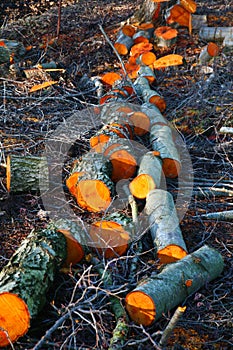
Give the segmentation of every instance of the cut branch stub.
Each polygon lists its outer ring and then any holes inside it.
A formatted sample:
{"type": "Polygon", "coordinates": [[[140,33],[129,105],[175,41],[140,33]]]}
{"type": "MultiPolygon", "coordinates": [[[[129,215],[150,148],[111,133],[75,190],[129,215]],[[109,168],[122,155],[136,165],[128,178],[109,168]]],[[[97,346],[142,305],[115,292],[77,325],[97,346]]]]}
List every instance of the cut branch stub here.
{"type": "Polygon", "coordinates": [[[172,132],[171,128],[166,125],[155,124],[151,126],[150,135],[150,141],[152,145],[153,150],[160,152],[160,156],[163,161],[163,171],[165,176],[169,178],[175,178],[179,175],[181,168],[181,164],[178,152],[175,145],[173,141],[172,132]]]}
{"type": "Polygon", "coordinates": [[[6,331],[11,341],[14,341],[25,333],[29,327],[30,317],[35,317],[45,304],[46,300],[46,293],[53,283],[56,273],[66,259],[67,255],[67,245],[66,240],[62,233],[57,231],[52,224],[45,229],[31,232],[27,238],[23,240],[20,246],[13,255],[7,264],[0,273],[0,344],[5,345],[8,340],[4,331],[6,331]]]}
{"type": "Polygon", "coordinates": [[[145,209],[146,213],[149,217],[150,230],[154,243],[157,248],[157,255],[160,261],[160,263],[164,264],[171,263],[180,259],[184,258],[187,254],[187,250],[182,234],[179,224],[179,220],[177,214],[172,195],[168,192],[160,189],[155,189],[149,193],[146,199],[146,204],[145,209]]]}
{"type": "Polygon", "coordinates": [[[140,164],[137,176],[132,180],[129,186],[132,195],[138,198],[142,199],[146,198],[150,191],[154,189],[159,187],[161,179],[162,167],[162,161],[158,156],[158,152],[155,156],[154,152],[147,152],[142,158],[140,164]]]}
{"type": "Polygon", "coordinates": [[[10,155],[7,158],[6,180],[7,186],[7,190],[12,193],[31,192],[37,192],[42,191],[47,189],[49,181],[48,168],[47,160],[43,157],[10,155]]]}
{"type": "Polygon", "coordinates": [[[135,323],[147,326],[151,325],[154,321],[158,320],[163,314],[177,306],[184,301],[187,297],[195,292],[208,282],[218,277],[221,273],[223,269],[223,259],[220,253],[213,249],[207,246],[203,246],[203,247],[173,264],[168,265],[157,275],[143,282],[126,296],[126,308],[131,318],[135,323]],[[193,282],[188,286],[186,282],[190,280],[193,282]]]}
{"type": "MultiPolygon", "coordinates": [[[[72,172],[73,173],[82,173],[82,175],[77,176],[77,184],[73,186],[73,182],[71,181],[72,194],[74,195],[76,199],[78,204],[84,209],[93,212],[99,212],[107,209],[107,208],[111,202],[111,197],[114,191],[114,187],[113,183],[110,178],[112,169],[111,164],[102,154],[93,152],[89,152],[83,156],[81,161],[76,163],[72,172]],[[76,185],[76,191],[74,190],[76,185]]],[[[69,178],[66,183],[69,184],[69,178]]]]}

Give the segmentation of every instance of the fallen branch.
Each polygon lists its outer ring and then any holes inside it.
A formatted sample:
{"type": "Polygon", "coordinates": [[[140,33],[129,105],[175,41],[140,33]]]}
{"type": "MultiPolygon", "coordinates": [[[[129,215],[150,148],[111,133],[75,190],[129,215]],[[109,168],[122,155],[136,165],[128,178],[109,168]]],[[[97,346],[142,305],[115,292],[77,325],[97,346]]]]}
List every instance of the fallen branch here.
{"type": "Polygon", "coordinates": [[[198,216],[195,217],[202,217],[204,219],[213,219],[221,221],[233,221],[233,210],[229,210],[229,211],[216,212],[204,214],[201,214],[198,216]]]}
{"type": "Polygon", "coordinates": [[[167,345],[166,344],[170,336],[177,324],[179,320],[183,315],[186,309],[186,307],[178,307],[172,317],[162,334],[162,336],[159,342],[159,346],[163,347],[167,345]]]}

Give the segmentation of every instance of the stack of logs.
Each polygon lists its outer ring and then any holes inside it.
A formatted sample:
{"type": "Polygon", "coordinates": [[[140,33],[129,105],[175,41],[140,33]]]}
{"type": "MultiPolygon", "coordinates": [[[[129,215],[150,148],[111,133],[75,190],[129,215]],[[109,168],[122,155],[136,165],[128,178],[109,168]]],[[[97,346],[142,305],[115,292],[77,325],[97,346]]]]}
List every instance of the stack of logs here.
{"type": "MultiPolygon", "coordinates": [[[[207,282],[219,276],[223,268],[223,260],[220,254],[206,245],[189,255],[182,235],[172,195],[168,192],[160,188],[162,177],[173,178],[178,177],[181,169],[181,161],[174,141],[171,127],[162,114],[166,107],[165,99],[151,87],[155,81],[154,69],[167,66],[167,60],[157,60],[152,50],[151,35],[155,32],[157,45],[173,45],[177,33],[175,29],[165,28],[155,30],[153,24],[147,23],[139,26],[137,32],[132,25],[123,27],[114,46],[122,55],[132,52],[127,67],[128,77],[115,73],[102,78],[103,82],[111,85],[111,89],[100,99],[100,106],[96,109],[100,116],[103,126],[90,140],[90,151],[74,163],[72,171],[66,181],[67,188],[82,209],[103,216],[89,225],[88,239],[86,230],[74,222],[62,220],[52,223],[45,229],[32,232],[22,243],[0,274],[0,346],[4,346],[15,341],[29,330],[30,318],[34,318],[45,304],[45,296],[55,277],[56,271],[63,265],[76,264],[84,258],[87,249],[95,249],[107,259],[125,254],[132,240],[135,227],[132,218],[115,209],[113,200],[115,195],[116,184],[125,179],[129,181],[129,190],[136,200],[144,201],[144,211],[148,219],[148,227],[152,236],[160,263],[166,265],[158,275],[140,284],[126,296],[125,305],[129,315],[134,322],[148,326],[162,315],[179,304],[207,282]],[[137,146],[147,135],[149,139],[150,149],[137,146]],[[141,101],[139,105],[128,101],[141,101]],[[80,242],[87,242],[86,247],[80,242]]],[[[31,157],[29,163],[20,157],[8,157],[7,186],[9,191],[18,188],[17,184],[23,179],[26,185],[23,189],[28,186],[32,189],[38,187],[38,159],[31,157]]],[[[181,61],[178,56],[170,58],[176,63],[181,61]]],[[[46,164],[44,158],[41,163],[46,164]]]]}

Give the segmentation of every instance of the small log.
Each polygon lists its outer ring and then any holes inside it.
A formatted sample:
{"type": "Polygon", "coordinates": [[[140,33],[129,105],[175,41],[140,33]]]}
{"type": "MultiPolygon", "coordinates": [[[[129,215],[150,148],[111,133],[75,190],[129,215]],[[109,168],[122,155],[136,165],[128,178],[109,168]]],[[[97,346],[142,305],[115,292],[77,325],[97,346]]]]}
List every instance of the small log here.
{"type": "Polygon", "coordinates": [[[148,66],[141,66],[138,72],[138,75],[141,77],[143,77],[147,79],[150,84],[153,84],[151,83],[155,82],[155,75],[152,69],[148,66]]]}
{"type": "Polygon", "coordinates": [[[126,296],[126,308],[131,319],[136,323],[148,326],[157,320],[165,313],[183,302],[187,297],[195,292],[207,283],[218,277],[222,272],[224,265],[222,256],[218,251],[205,245],[193,253],[174,263],[168,265],[157,275],[143,282],[126,296]]]}
{"type": "Polygon", "coordinates": [[[129,52],[134,43],[133,39],[129,36],[124,34],[125,33],[121,33],[114,44],[114,46],[117,51],[120,55],[127,55],[129,52]]]}
{"type": "Polygon", "coordinates": [[[118,81],[122,79],[121,75],[115,72],[107,72],[109,73],[105,73],[101,78],[101,81],[105,84],[109,86],[111,86],[117,81],[118,81]]]}
{"type": "Polygon", "coordinates": [[[164,125],[168,125],[168,123],[166,119],[163,116],[160,111],[158,107],[157,107],[153,104],[147,104],[145,103],[141,105],[141,111],[144,113],[149,117],[151,126],[152,126],[155,124],[164,125]]]}
{"type": "Polygon", "coordinates": [[[42,192],[48,188],[49,179],[48,170],[48,166],[46,158],[42,157],[30,156],[26,156],[8,155],[7,159],[6,176],[6,186],[8,191],[12,193],[33,192],[37,192],[42,191],[42,192]]]}
{"type": "Polygon", "coordinates": [[[67,179],[66,183],[68,188],[75,198],[80,207],[91,212],[99,212],[107,209],[111,202],[111,197],[114,192],[114,186],[112,180],[110,179],[112,168],[111,163],[103,154],[93,152],[89,152],[82,157],[81,161],[77,162],[74,167],[71,174],[72,177],[67,179]],[[77,176],[77,181],[75,185],[75,176],[77,176]]]}
{"type": "Polygon", "coordinates": [[[160,189],[155,189],[150,192],[146,199],[145,213],[149,216],[150,231],[155,245],[157,249],[157,255],[159,260],[161,264],[171,263],[183,258],[187,255],[187,248],[183,239],[182,233],[179,225],[179,221],[175,207],[172,195],[168,192],[160,189]]]}
{"type": "Polygon", "coordinates": [[[190,34],[192,30],[192,18],[191,13],[182,6],[178,4],[177,4],[173,6],[166,11],[166,21],[168,25],[175,24],[179,24],[177,25],[188,27],[189,29],[190,34]]]}
{"type": "Polygon", "coordinates": [[[175,178],[179,175],[181,168],[181,164],[178,152],[175,145],[173,141],[172,132],[171,128],[167,125],[155,124],[151,126],[150,133],[150,141],[152,145],[152,149],[159,152],[161,157],[163,161],[163,166],[162,168],[165,176],[169,178],[175,178]]]}
{"type": "Polygon", "coordinates": [[[195,30],[200,30],[201,27],[208,26],[207,21],[207,15],[198,15],[196,14],[192,16],[192,29],[195,30]]]}
{"type": "Polygon", "coordinates": [[[198,60],[199,64],[205,64],[209,62],[214,59],[214,57],[218,56],[219,53],[219,49],[218,45],[212,42],[209,42],[201,51],[198,60]]]}
{"type": "Polygon", "coordinates": [[[229,134],[227,133],[232,134],[233,134],[233,127],[221,127],[219,131],[220,133],[225,134],[229,134]]]}
{"type": "Polygon", "coordinates": [[[232,221],[233,219],[233,210],[229,210],[227,211],[215,212],[203,214],[198,215],[204,219],[212,219],[222,221],[232,221]]]}
{"type": "Polygon", "coordinates": [[[134,41],[134,44],[139,44],[137,43],[143,42],[148,43],[150,38],[151,37],[149,32],[147,31],[139,30],[139,31],[135,33],[133,37],[132,37],[134,41]]]}
{"type": "Polygon", "coordinates": [[[120,213],[113,213],[99,221],[93,222],[90,226],[90,230],[91,246],[107,259],[112,258],[123,255],[127,251],[130,238],[130,234],[132,230],[132,220],[128,217],[120,213]]]}
{"type": "Polygon", "coordinates": [[[202,27],[199,32],[199,36],[202,40],[213,41],[223,41],[225,37],[233,37],[233,27],[202,27]]]}
{"type": "Polygon", "coordinates": [[[156,46],[166,48],[170,47],[176,43],[178,32],[177,30],[168,26],[163,26],[158,28],[154,31],[154,35],[156,46]]]}
{"type": "Polygon", "coordinates": [[[151,190],[159,187],[160,185],[162,170],[162,161],[155,152],[148,152],[142,157],[137,175],[131,182],[129,186],[131,194],[135,197],[141,199],[145,199],[151,190]]]}
{"type": "MultiPolygon", "coordinates": [[[[164,111],[166,107],[166,103],[163,97],[157,92],[151,89],[149,84],[148,77],[149,76],[143,75],[136,79],[134,83],[135,89],[138,94],[138,95],[142,97],[144,102],[149,106],[150,104],[154,105],[162,112],[164,111]]],[[[149,69],[151,68],[147,67],[145,67],[149,69]]]]}
{"type": "Polygon", "coordinates": [[[136,28],[133,25],[127,24],[125,25],[121,28],[121,29],[119,33],[119,37],[121,34],[122,33],[127,36],[132,37],[133,37],[136,32],[136,28]]]}
{"type": "MultiPolygon", "coordinates": [[[[23,240],[20,246],[13,255],[6,266],[1,270],[0,277],[0,346],[4,346],[15,341],[20,337],[26,333],[30,325],[30,318],[36,317],[46,303],[46,293],[53,283],[56,273],[66,260],[69,255],[67,241],[67,236],[58,231],[55,225],[50,224],[46,229],[31,232],[27,238],[23,240]]],[[[80,252],[80,260],[83,256],[82,249],[80,252]]]]}
{"type": "Polygon", "coordinates": [[[149,51],[149,52],[144,53],[139,56],[136,60],[136,63],[141,65],[152,66],[156,59],[156,57],[154,53],[149,51]]]}
{"type": "Polygon", "coordinates": [[[146,23],[142,23],[138,26],[138,30],[146,31],[149,32],[150,36],[151,37],[152,37],[154,30],[154,24],[151,22],[144,22],[146,23]]]}

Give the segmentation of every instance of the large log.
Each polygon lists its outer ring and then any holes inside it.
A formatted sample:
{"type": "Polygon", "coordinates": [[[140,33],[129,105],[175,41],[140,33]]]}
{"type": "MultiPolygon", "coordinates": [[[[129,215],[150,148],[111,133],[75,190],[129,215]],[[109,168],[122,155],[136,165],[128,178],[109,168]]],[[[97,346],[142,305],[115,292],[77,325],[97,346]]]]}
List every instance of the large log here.
{"type": "Polygon", "coordinates": [[[53,283],[56,273],[65,262],[70,263],[72,259],[75,263],[83,258],[84,254],[81,246],[65,233],[60,232],[56,226],[51,224],[45,229],[31,232],[27,238],[22,242],[20,246],[13,255],[6,266],[2,270],[0,274],[0,346],[4,346],[17,340],[18,338],[26,333],[30,325],[30,318],[34,318],[44,306],[46,302],[46,293],[53,283]],[[69,255],[69,249],[73,243],[76,251],[75,255],[69,255]]]}
{"type": "Polygon", "coordinates": [[[13,193],[32,192],[36,192],[46,190],[48,186],[49,178],[47,161],[45,157],[29,156],[8,155],[7,159],[6,178],[7,190],[13,193]]]}
{"type": "Polygon", "coordinates": [[[195,252],[172,264],[167,265],[159,274],[141,282],[134,290],[127,294],[125,302],[126,302],[126,308],[130,317],[135,323],[147,326],[151,325],[154,321],[158,320],[163,314],[185,301],[185,299],[207,283],[218,277],[221,273],[224,265],[222,256],[218,251],[205,245],[195,252]]]}
{"type": "Polygon", "coordinates": [[[172,195],[168,192],[160,189],[155,189],[150,192],[147,197],[146,200],[145,212],[149,217],[150,232],[156,248],[157,248],[157,256],[161,264],[171,263],[183,258],[187,255],[187,248],[182,235],[176,210],[172,195]]]}

